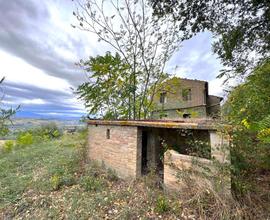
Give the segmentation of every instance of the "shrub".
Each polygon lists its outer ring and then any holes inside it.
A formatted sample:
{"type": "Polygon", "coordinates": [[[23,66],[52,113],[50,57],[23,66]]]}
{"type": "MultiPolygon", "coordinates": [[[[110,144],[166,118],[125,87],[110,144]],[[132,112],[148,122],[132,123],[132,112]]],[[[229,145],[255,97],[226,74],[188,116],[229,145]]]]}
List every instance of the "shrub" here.
{"type": "Polygon", "coordinates": [[[72,174],[68,174],[64,173],[64,174],[57,173],[53,175],[52,174],[50,181],[50,183],[52,190],[56,190],[55,191],[60,189],[62,185],[63,186],[70,186],[74,185],[76,181],[75,180],[74,176],[72,174]]]}
{"type": "Polygon", "coordinates": [[[80,184],[85,191],[97,191],[101,190],[102,186],[102,183],[100,179],[90,176],[86,176],[82,177],[82,178],[80,182],[80,184]]]}
{"type": "Polygon", "coordinates": [[[35,141],[42,141],[40,140],[46,141],[59,138],[62,134],[61,130],[59,129],[55,123],[49,123],[51,124],[44,125],[40,127],[33,129],[31,132],[33,135],[35,139],[35,141]]]}
{"type": "Polygon", "coordinates": [[[210,159],[211,157],[211,148],[210,144],[206,141],[198,140],[190,140],[189,142],[188,140],[189,147],[187,149],[187,154],[193,156],[201,157],[203,158],[210,159]]]}
{"type": "Polygon", "coordinates": [[[51,185],[53,190],[58,190],[59,189],[61,184],[60,177],[60,176],[55,174],[55,175],[52,176],[50,180],[51,185]]]}
{"type": "Polygon", "coordinates": [[[79,127],[77,131],[81,136],[82,139],[87,137],[88,133],[88,128],[86,127],[79,128],[81,127],[79,127]]]}
{"type": "Polygon", "coordinates": [[[155,211],[161,214],[166,212],[169,211],[170,207],[169,208],[169,204],[166,198],[166,197],[160,195],[157,200],[156,202],[155,211]]]}
{"type": "Polygon", "coordinates": [[[14,141],[10,140],[9,140],[5,142],[3,146],[3,150],[4,152],[8,152],[12,151],[12,150],[14,147],[14,141]]]}
{"type": "Polygon", "coordinates": [[[110,169],[108,169],[107,172],[107,179],[110,181],[118,181],[119,179],[119,178],[114,170],[110,169]]]}
{"type": "Polygon", "coordinates": [[[18,145],[21,146],[27,146],[33,144],[33,135],[29,132],[22,132],[24,133],[20,133],[17,138],[17,140],[16,140],[18,145]]]}
{"type": "Polygon", "coordinates": [[[71,186],[75,184],[76,182],[76,181],[73,174],[66,174],[64,175],[63,175],[61,179],[61,184],[59,185],[70,186],[71,186]]]}

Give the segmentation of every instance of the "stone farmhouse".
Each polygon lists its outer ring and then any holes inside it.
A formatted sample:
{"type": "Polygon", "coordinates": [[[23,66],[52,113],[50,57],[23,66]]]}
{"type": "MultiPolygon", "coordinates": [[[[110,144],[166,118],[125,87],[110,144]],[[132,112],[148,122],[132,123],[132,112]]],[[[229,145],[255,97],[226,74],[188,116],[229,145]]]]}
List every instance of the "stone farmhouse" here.
{"type": "MultiPolygon", "coordinates": [[[[229,163],[229,142],[227,136],[220,132],[215,118],[219,116],[221,98],[216,96],[212,96],[208,94],[208,83],[204,81],[184,79],[174,77],[163,83],[159,89],[160,92],[154,96],[154,103],[157,109],[152,112],[152,119],[146,120],[88,120],[89,135],[88,146],[88,154],[90,159],[95,160],[116,171],[119,176],[123,178],[135,179],[144,175],[153,170],[160,178],[166,188],[176,190],[183,189],[185,186],[184,180],[178,177],[181,172],[190,171],[197,173],[196,175],[192,175],[192,181],[197,183],[203,187],[207,185],[213,186],[213,177],[221,175],[217,171],[214,165],[214,160],[224,164],[229,163]],[[205,170],[201,167],[207,167],[207,174],[210,178],[205,178],[205,170]]],[[[224,191],[228,192],[230,188],[230,176],[225,176],[222,181],[224,191]]]]}
{"type": "Polygon", "coordinates": [[[152,119],[174,119],[195,117],[198,118],[205,118],[209,117],[214,118],[218,118],[220,114],[220,103],[222,100],[222,98],[217,96],[209,95],[208,88],[208,82],[204,81],[187,79],[182,79],[174,77],[164,82],[159,91],[154,97],[154,101],[155,109],[152,113],[152,119]]]}

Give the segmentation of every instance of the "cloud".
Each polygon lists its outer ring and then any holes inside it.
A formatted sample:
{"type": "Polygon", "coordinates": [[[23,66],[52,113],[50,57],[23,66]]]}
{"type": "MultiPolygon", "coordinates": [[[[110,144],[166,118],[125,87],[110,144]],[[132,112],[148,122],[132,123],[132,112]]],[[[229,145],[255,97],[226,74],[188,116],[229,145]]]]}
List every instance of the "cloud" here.
{"type": "Polygon", "coordinates": [[[58,91],[69,90],[71,84],[64,78],[60,78],[53,76],[47,75],[41,70],[28,64],[23,60],[21,59],[0,51],[0,60],[2,61],[1,68],[2,73],[0,75],[1,77],[6,76],[6,82],[12,82],[25,85],[43,88],[50,89],[53,91],[58,91]]]}
{"type": "Polygon", "coordinates": [[[81,102],[76,99],[75,95],[70,95],[70,91],[51,91],[53,90],[38,87],[25,85],[11,82],[4,82],[3,87],[5,96],[3,104],[4,103],[6,107],[11,107],[15,108],[17,105],[21,104],[20,111],[25,112],[34,112],[41,115],[46,115],[46,113],[50,113],[54,112],[60,114],[75,114],[79,117],[84,114],[86,114],[85,110],[81,102]]]}
{"type": "MultiPolygon", "coordinates": [[[[74,8],[72,1],[60,0],[49,0],[45,1],[27,0],[0,0],[0,72],[0,76],[7,76],[4,85],[5,95],[5,105],[12,105],[22,104],[22,111],[30,112],[34,112],[39,115],[49,115],[53,116],[66,115],[79,115],[84,113],[84,108],[81,102],[78,101],[70,88],[77,86],[86,80],[86,75],[77,67],[74,64],[82,59],[99,54],[103,54],[111,48],[104,43],[97,43],[97,37],[90,33],[86,32],[82,32],[71,27],[71,23],[76,23],[75,18],[71,15],[74,8]]],[[[176,75],[189,78],[193,78],[210,81],[210,92],[216,94],[220,94],[221,89],[216,83],[215,78],[220,68],[220,64],[216,58],[211,52],[211,33],[203,33],[188,41],[184,42],[180,51],[173,56],[167,67],[167,72],[173,72],[176,64],[179,68],[175,71],[176,75]]]]}
{"type": "Polygon", "coordinates": [[[173,56],[167,66],[167,72],[175,71],[175,75],[185,78],[195,79],[209,81],[210,85],[209,89],[211,94],[220,95],[222,94],[222,87],[220,83],[223,80],[217,80],[216,77],[222,67],[216,55],[211,52],[211,47],[213,40],[212,34],[208,32],[204,32],[197,35],[191,39],[184,42],[182,46],[179,51],[173,56]],[[214,86],[217,81],[219,86],[214,86]],[[176,70],[173,69],[177,66],[176,70]]]}
{"type": "Polygon", "coordinates": [[[36,98],[34,99],[21,99],[16,101],[17,102],[13,101],[14,102],[10,101],[4,101],[6,100],[2,101],[7,104],[11,104],[14,105],[18,103],[19,100],[19,103],[21,103],[21,105],[25,105],[23,104],[30,105],[28,104],[35,105],[42,105],[47,103],[46,101],[41,99],[36,99],[36,98]]]}
{"type": "MultiPolygon", "coordinates": [[[[89,45],[90,38],[75,32],[70,23],[72,21],[66,18],[72,18],[71,1],[55,1],[11,0],[13,1],[0,0],[0,58],[1,62],[0,69],[0,77],[5,76],[6,78],[4,85],[5,99],[5,105],[22,105],[21,110],[28,111],[46,113],[46,111],[54,112],[69,111],[64,113],[75,111],[77,115],[84,113],[82,104],[77,100],[69,87],[75,87],[86,80],[85,74],[74,65],[81,58],[86,58],[86,52],[85,45],[89,45]],[[69,11],[65,6],[69,5],[69,11]]],[[[92,52],[98,52],[94,48],[92,52]]]]}
{"type": "MultiPolygon", "coordinates": [[[[0,31],[0,47],[9,53],[22,59],[32,66],[41,70],[45,73],[52,76],[64,78],[73,85],[77,85],[84,80],[83,75],[80,74],[81,71],[74,64],[81,58],[87,57],[83,49],[89,40],[82,34],[78,34],[70,25],[71,20],[64,21],[58,19],[64,19],[65,17],[61,17],[61,11],[53,10],[56,4],[52,1],[47,1],[47,5],[44,1],[28,1],[18,0],[8,1],[2,0],[0,10],[0,26],[2,27],[0,31]],[[63,25],[55,25],[60,22],[63,25]]],[[[72,11],[70,11],[69,17],[72,17],[72,11]]]]}

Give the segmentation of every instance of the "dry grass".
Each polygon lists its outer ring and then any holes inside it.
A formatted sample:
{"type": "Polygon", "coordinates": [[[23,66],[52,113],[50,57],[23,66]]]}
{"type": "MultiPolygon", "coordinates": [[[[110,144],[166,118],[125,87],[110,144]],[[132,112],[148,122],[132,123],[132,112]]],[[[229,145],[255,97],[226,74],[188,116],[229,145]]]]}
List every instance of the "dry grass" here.
{"type": "Polygon", "coordinates": [[[124,181],[117,178],[114,172],[84,159],[85,150],[82,146],[82,138],[79,134],[72,137],[66,136],[59,140],[44,143],[39,145],[17,150],[11,153],[0,156],[0,165],[2,165],[0,176],[1,185],[0,192],[0,219],[99,219],[265,219],[269,218],[269,191],[269,175],[260,180],[265,186],[259,190],[257,195],[251,194],[237,201],[231,197],[222,197],[211,189],[196,188],[196,186],[189,184],[190,188],[186,189],[184,194],[171,194],[165,193],[159,180],[151,174],[135,181],[124,181]]]}

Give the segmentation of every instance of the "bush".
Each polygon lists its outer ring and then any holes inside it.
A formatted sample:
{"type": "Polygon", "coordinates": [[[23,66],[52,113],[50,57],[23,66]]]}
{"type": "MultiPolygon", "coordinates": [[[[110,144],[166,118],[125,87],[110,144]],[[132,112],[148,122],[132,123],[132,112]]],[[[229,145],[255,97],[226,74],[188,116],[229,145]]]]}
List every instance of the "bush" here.
{"type": "Polygon", "coordinates": [[[80,184],[85,191],[97,191],[101,190],[102,186],[102,183],[100,179],[90,176],[86,176],[82,177],[82,178],[80,182],[80,184]]]}
{"type": "Polygon", "coordinates": [[[60,176],[58,175],[53,175],[50,180],[51,185],[53,190],[58,190],[59,189],[61,184],[59,183],[61,183],[60,178],[60,176]]]}
{"type": "Polygon", "coordinates": [[[72,174],[62,173],[64,174],[59,173],[55,173],[55,174],[51,176],[50,181],[50,183],[52,190],[58,190],[63,186],[70,186],[74,185],[76,181],[75,180],[74,176],[72,174]]]}
{"type": "Polygon", "coordinates": [[[36,141],[45,140],[45,141],[59,138],[62,134],[61,130],[59,129],[55,123],[49,123],[51,124],[44,125],[38,128],[34,129],[31,131],[36,140],[36,141]]]}
{"type": "Polygon", "coordinates": [[[29,132],[22,132],[24,133],[20,133],[17,138],[17,140],[16,140],[18,145],[21,146],[27,146],[33,144],[33,135],[29,132]]]}
{"type": "Polygon", "coordinates": [[[157,200],[156,202],[155,211],[161,214],[166,212],[169,211],[170,207],[169,208],[169,204],[166,198],[166,197],[160,195],[157,200]]]}
{"type": "Polygon", "coordinates": [[[3,150],[4,152],[8,152],[12,151],[12,150],[14,147],[14,141],[10,140],[9,140],[5,142],[3,146],[3,150]]]}
{"type": "Polygon", "coordinates": [[[110,181],[115,181],[115,182],[119,180],[119,177],[118,177],[116,172],[114,170],[110,169],[108,169],[107,172],[107,179],[110,181]]]}

